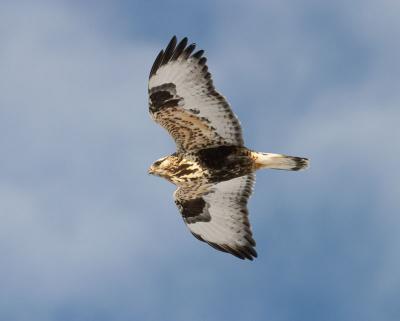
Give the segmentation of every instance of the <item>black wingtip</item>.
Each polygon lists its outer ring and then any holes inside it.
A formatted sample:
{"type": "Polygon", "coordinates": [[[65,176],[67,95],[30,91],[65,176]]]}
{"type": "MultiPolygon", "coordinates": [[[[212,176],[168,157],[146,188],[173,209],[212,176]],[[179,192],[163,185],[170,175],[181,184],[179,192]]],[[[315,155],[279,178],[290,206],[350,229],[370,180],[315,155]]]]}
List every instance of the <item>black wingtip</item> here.
{"type": "Polygon", "coordinates": [[[201,65],[205,65],[207,61],[207,58],[205,57],[201,57],[199,60],[199,64],[201,65]]]}
{"type": "Polygon", "coordinates": [[[187,47],[186,48],[183,52],[183,55],[186,57],[184,58],[189,58],[189,57],[192,53],[196,47],[196,45],[197,44],[193,43],[191,44],[187,47]]]}
{"type": "Polygon", "coordinates": [[[207,61],[204,56],[203,58],[204,50],[199,50],[192,54],[196,48],[196,44],[192,43],[188,46],[188,38],[184,37],[179,43],[175,34],[169,42],[165,50],[161,50],[154,62],[150,72],[149,79],[153,76],[161,66],[166,64],[171,61],[177,60],[179,58],[187,59],[191,57],[197,59],[200,65],[203,65],[204,70],[205,74],[207,72],[206,61],[207,61]]]}
{"type": "MultiPolygon", "coordinates": [[[[253,261],[258,256],[256,251],[255,250],[255,249],[250,246],[239,246],[241,247],[237,247],[233,250],[236,250],[234,251],[240,253],[241,257],[241,258],[244,257],[243,259],[247,259],[251,261],[253,261]]],[[[235,254],[231,252],[231,254],[235,255],[236,256],[235,254]]]]}
{"type": "Polygon", "coordinates": [[[192,55],[192,57],[199,59],[201,58],[204,53],[204,50],[198,50],[197,52],[192,55]]]}
{"type": "Polygon", "coordinates": [[[157,56],[152,66],[149,76],[149,78],[153,76],[156,72],[157,70],[160,66],[163,59],[163,56],[164,52],[162,49],[157,56]]]}
{"type": "Polygon", "coordinates": [[[175,44],[177,43],[177,39],[176,35],[173,35],[169,42],[167,46],[167,49],[170,45],[171,47],[171,44],[175,44]]]}
{"type": "Polygon", "coordinates": [[[163,61],[162,59],[161,65],[167,64],[171,58],[174,52],[176,44],[177,44],[177,40],[176,36],[173,36],[167,46],[165,50],[165,52],[163,56],[163,61]]]}
{"type": "Polygon", "coordinates": [[[186,47],[188,42],[188,38],[186,37],[182,39],[176,47],[176,48],[172,57],[171,60],[175,60],[181,55],[183,51],[186,47]]]}
{"type": "MultiPolygon", "coordinates": [[[[256,251],[252,245],[250,244],[245,246],[233,247],[226,244],[219,244],[208,241],[203,238],[199,235],[191,231],[191,234],[197,239],[201,241],[206,243],[215,249],[220,251],[223,252],[228,253],[242,260],[246,260],[247,259],[251,261],[252,261],[259,256],[258,255],[256,251]]],[[[253,240],[254,244],[256,243],[253,240]]]]}

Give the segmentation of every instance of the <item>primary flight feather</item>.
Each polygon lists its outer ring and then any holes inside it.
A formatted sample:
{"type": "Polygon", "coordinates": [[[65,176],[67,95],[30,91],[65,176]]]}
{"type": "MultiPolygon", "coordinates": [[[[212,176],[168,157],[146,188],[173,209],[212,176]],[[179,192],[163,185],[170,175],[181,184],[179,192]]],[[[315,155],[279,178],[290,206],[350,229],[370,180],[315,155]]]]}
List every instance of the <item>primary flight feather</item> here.
{"type": "Polygon", "coordinates": [[[252,192],[255,179],[255,171],[262,168],[293,170],[301,170],[308,166],[308,159],[277,154],[256,152],[244,147],[241,125],[226,100],[214,87],[202,50],[195,51],[195,44],[188,45],[188,39],[184,38],[178,44],[175,35],[165,49],[160,51],[150,71],[148,91],[149,95],[149,110],[152,118],[170,133],[177,145],[177,152],[169,156],[159,159],[149,168],[149,173],[166,178],[178,187],[174,194],[175,202],[187,226],[195,237],[221,251],[230,253],[239,258],[253,260],[257,255],[248,216],[247,201],[252,192]]]}

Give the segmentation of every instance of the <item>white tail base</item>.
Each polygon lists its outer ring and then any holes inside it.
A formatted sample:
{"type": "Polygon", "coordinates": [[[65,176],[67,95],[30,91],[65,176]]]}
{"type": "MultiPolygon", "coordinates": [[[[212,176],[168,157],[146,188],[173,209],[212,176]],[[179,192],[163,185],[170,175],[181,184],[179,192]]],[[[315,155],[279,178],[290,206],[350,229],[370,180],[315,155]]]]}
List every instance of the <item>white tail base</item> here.
{"type": "Polygon", "coordinates": [[[284,170],[289,170],[296,171],[300,170],[305,169],[309,166],[309,159],[305,158],[290,156],[280,154],[268,153],[252,152],[252,156],[255,161],[256,169],[266,168],[284,170]]]}

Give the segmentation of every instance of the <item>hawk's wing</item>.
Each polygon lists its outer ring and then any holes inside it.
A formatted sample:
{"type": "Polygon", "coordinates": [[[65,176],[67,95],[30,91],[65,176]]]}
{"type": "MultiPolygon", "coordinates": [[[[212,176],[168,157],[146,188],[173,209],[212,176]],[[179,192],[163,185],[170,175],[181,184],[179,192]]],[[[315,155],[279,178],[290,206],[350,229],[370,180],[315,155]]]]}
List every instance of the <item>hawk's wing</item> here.
{"type": "Polygon", "coordinates": [[[180,187],[174,194],[175,201],[182,215],[185,222],[194,236],[200,240],[205,242],[218,250],[230,253],[242,259],[248,258],[250,260],[258,256],[254,248],[255,242],[252,236],[250,224],[248,218],[247,202],[252,191],[255,179],[254,175],[250,174],[219,183],[200,186],[180,187]]]}
{"type": "Polygon", "coordinates": [[[240,124],[224,97],[218,93],[214,87],[206,62],[206,58],[202,56],[204,52],[200,50],[192,54],[195,48],[195,44],[187,45],[187,37],[178,44],[175,35],[165,50],[161,50],[152,67],[149,78],[149,109],[153,119],[166,129],[173,137],[180,151],[187,151],[226,145],[243,146],[242,132],[240,124]]]}

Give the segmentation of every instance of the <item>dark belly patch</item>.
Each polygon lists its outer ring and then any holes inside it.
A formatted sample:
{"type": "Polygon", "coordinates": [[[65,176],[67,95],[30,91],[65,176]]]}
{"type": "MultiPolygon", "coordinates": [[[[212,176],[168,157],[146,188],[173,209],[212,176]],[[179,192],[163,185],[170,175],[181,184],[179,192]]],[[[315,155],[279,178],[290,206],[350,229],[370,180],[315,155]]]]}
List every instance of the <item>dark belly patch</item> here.
{"type": "Polygon", "coordinates": [[[204,149],[197,152],[200,162],[206,167],[210,169],[220,169],[226,167],[230,163],[231,163],[236,153],[237,147],[233,146],[219,146],[219,147],[204,149]]]}
{"type": "Polygon", "coordinates": [[[252,160],[247,154],[247,150],[242,147],[230,146],[219,146],[219,147],[204,149],[197,152],[196,155],[202,167],[203,167],[209,171],[211,175],[210,180],[211,182],[224,181],[248,174],[252,172],[252,160]]]}

